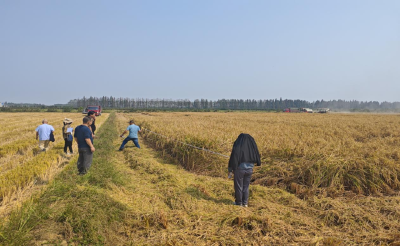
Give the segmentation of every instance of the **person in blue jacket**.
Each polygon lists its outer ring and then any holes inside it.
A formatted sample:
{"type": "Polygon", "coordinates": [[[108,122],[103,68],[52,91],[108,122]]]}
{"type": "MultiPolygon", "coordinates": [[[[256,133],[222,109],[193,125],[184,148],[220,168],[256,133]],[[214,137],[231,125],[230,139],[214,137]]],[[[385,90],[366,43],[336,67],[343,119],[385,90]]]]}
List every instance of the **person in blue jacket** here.
{"type": "Polygon", "coordinates": [[[127,128],[120,136],[122,138],[126,132],[127,133],[129,130],[129,135],[124,139],[119,149],[121,151],[123,150],[125,145],[130,141],[132,141],[138,149],[140,146],[138,140],[138,132],[141,132],[141,130],[139,126],[135,125],[133,120],[130,120],[129,123],[130,124],[127,128]]]}

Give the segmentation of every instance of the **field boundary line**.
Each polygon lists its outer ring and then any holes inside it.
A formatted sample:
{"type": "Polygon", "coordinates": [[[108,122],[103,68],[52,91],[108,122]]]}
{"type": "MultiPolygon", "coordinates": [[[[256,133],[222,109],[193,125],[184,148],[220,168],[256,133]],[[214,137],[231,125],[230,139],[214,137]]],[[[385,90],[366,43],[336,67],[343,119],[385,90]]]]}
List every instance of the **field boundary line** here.
{"type": "Polygon", "coordinates": [[[184,145],[189,146],[196,149],[211,153],[212,154],[218,155],[222,156],[226,158],[229,158],[229,156],[223,154],[210,150],[193,145],[189,144],[186,143],[172,138],[158,133],[152,131],[147,129],[143,128],[143,130],[147,131],[156,135],[169,139],[184,145]]]}

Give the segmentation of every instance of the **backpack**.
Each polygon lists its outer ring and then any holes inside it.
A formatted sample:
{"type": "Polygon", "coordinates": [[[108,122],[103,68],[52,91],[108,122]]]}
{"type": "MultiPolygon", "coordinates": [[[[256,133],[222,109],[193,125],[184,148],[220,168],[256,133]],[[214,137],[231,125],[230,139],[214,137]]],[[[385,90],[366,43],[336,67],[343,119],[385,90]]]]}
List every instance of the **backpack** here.
{"type": "Polygon", "coordinates": [[[73,140],[72,132],[68,132],[68,129],[71,128],[71,124],[65,124],[62,129],[64,137],[65,135],[66,137],[65,139],[68,141],[72,142],[73,140]]]}

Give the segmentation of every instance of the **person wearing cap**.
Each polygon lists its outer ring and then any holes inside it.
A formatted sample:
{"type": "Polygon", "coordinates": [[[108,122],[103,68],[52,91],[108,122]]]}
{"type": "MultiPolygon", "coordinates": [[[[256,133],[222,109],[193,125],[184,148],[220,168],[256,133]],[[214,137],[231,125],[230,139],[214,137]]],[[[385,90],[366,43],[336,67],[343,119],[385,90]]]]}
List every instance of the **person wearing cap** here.
{"type": "Polygon", "coordinates": [[[71,119],[67,118],[65,118],[63,122],[63,129],[62,127],[63,137],[65,142],[64,149],[64,153],[68,155],[67,150],[69,147],[70,154],[73,154],[72,143],[73,143],[72,138],[73,129],[71,125],[73,121],[71,119]]]}
{"type": "Polygon", "coordinates": [[[53,126],[49,125],[47,119],[43,119],[42,121],[42,125],[38,126],[36,129],[36,139],[37,141],[39,137],[39,146],[40,150],[45,151],[48,149],[50,140],[50,134],[55,131],[54,130],[53,126]]]}
{"type": "Polygon", "coordinates": [[[138,149],[140,146],[138,140],[138,132],[141,132],[141,130],[139,126],[135,125],[133,120],[130,120],[129,123],[130,124],[127,128],[120,136],[122,138],[126,132],[127,133],[129,130],[129,135],[124,139],[119,149],[121,151],[123,150],[125,145],[130,141],[132,141],[138,149]]]}

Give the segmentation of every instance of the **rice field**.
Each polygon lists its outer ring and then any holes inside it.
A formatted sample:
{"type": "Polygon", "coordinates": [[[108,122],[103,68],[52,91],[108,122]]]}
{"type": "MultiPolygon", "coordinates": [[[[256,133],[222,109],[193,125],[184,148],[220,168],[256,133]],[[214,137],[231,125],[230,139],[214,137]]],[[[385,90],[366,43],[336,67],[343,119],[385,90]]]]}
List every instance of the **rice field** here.
{"type": "MultiPolygon", "coordinates": [[[[74,158],[63,160],[62,143],[56,143],[49,152],[32,155],[38,166],[50,170],[62,160],[66,161],[65,167],[42,192],[33,195],[0,224],[0,244],[11,245],[256,245],[400,245],[400,199],[398,185],[399,162],[396,155],[399,138],[398,128],[400,121],[398,115],[348,114],[296,114],[249,112],[207,113],[112,113],[98,133],[94,163],[87,175],[81,176],[77,175],[74,158]],[[256,167],[252,182],[248,209],[233,205],[233,183],[227,177],[228,158],[181,144],[186,143],[229,156],[234,141],[241,132],[249,133],[255,138],[262,157],[262,167],[256,167]],[[144,130],[138,135],[142,149],[134,148],[131,142],[123,151],[117,151],[122,140],[118,135],[127,127],[129,119],[134,119],[144,130]]],[[[59,126],[49,120],[57,129],[56,139],[60,138],[62,118],[55,114],[54,121],[60,122],[59,126]]],[[[45,175],[40,170],[31,174],[31,183],[45,175]]],[[[21,150],[29,157],[37,142],[31,148],[21,150]]],[[[15,154],[6,154],[3,158],[21,154],[14,148],[15,154]]],[[[107,118],[98,117],[97,126],[107,118]]],[[[16,184],[12,176],[8,176],[8,182],[16,184]]],[[[81,119],[80,115],[72,115],[66,117],[81,119]]],[[[16,164],[9,171],[25,164],[16,164]]],[[[27,176],[14,176],[23,180],[27,176]]],[[[13,193],[11,185],[7,191],[13,193]]],[[[38,116],[38,125],[42,117],[38,116]]],[[[50,119],[52,115],[44,114],[50,119]]]]}
{"type": "Polygon", "coordinates": [[[301,196],[308,196],[321,193],[330,196],[337,196],[349,191],[357,194],[374,195],[384,194],[389,195],[398,194],[400,186],[400,116],[385,114],[303,114],[240,112],[214,113],[139,113],[126,115],[126,118],[132,118],[147,131],[141,135],[156,148],[166,154],[174,156],[186,168],[195,172],[222,177],[226,177],[228,158],[202,151],[180,143],[183,142],[220,153],[229,156],[234,141],[240,133],[247,133],[253,136],[257,142],[263,165],[257,169],[253,177],[253,183],[269,186],[278,186],[292,191],[301,196]],[[151,130],[164,136],[157,135],[147,130],[151,130]]]}
{"type": "MultiPolygon", "coordinates": [[[[65,156],[63,151],[64,141],[62,137],[63,118],[70,118],[74,121],[73,128],[81,123],[83,116],[79,113],[0,113],[0,123],[2,130],[0,137],[2,140],[0,144],[0,199],[2,206],[16,193],[20,191],[33,182],[37,182],[44,179],[52,170],[52,168],[69,159],[65,156]],[[35,130],[38,125],[40,125],[43,119],[47,119],[49,124],[55,128],[55,142],[50,144],[49,150],[44,153],[38,150],[38,142],[35,138],[36,134],[35,130]]],[[[96,126],[99,126],[107,119],[108,115],[104,114],[96,119],[96,126]]],[[[76,150],[76,142],[72,147],[76,150]]]]}

